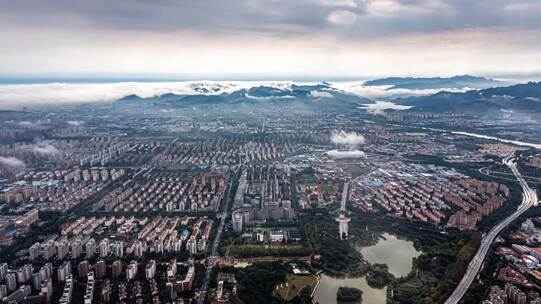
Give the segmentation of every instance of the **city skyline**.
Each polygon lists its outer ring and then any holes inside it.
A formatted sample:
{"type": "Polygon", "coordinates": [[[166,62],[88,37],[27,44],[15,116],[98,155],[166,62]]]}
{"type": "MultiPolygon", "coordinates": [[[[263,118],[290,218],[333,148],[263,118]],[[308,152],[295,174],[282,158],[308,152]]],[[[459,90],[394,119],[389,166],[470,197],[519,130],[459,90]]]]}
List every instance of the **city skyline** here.
{"type": "Polygon", "coordinates": [[[126,0],[0,0],[0,302],[12,304],[146,304],[315,304],[364,303],[381,304],[541,304],[541,112],[541,0],[126,0]]]}

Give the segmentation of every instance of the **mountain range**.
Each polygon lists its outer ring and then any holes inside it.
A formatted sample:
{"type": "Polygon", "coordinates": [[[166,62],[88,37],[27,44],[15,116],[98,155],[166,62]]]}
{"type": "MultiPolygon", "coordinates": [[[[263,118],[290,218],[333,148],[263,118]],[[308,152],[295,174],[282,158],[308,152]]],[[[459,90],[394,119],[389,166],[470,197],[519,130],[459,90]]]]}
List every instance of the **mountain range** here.
{"type": "Polygon", "coordinates": [[[194,88],[194,92],[190,94],[177,94],[169,93],[158,96],[143,98],[136,95],[130,95],[120,99],[117,103],[122,104],[138,102],[144,102],[158,104],[171,107],[204,107],[227,106],[258,107],[293,107],[297,106],[310,107],[343,107],[350,108],[355,107],[361,104],[374,103],[370,99],[358,96],[333,87],[330,83],[322,82],[322,83],[311,85],[301,85],[293,84],[276,86],[268,85],[262,85],[239,89],[228,92],[222,91],[211,91],[194,88]]]}
{"type": "Polygon", "coordinates": [[[444,112],[451,112],[481,114],[493,111],[514,111],[541,112],[541,82],[531,82],[524,84],[520,84],[504,87],[500,87],[478,90],[472,90],[461,93],[454,93],[443,91],[432,95],[415,97],[399,98],[395,99],[394,102],[401,105],[414,106],[409,111],[444,112]]]}
{"type": "MultiPolygon", "coordinates": [[[[254,84],[239,86],[224,84],[218,86],[205,84],[199,86],[195,84],[190,90],[183,93],[167,93],[162,95],[144,98],[136,95],[130,95],[118,100],[115,104],[119,106],[127,105],[134,106],[158,106],[166,108],[201,108],[260,109],[264,108],[275,109],[302,108],[306,109],[319,108],[335,109],[340,108],[345,110],[357,108],[361,105],[374,104],[376,99],[372,100],[349,92],[345,89],[338,89],[327,81],[316,84],[296,84],[292,83],[254,84]]],[[[443,90],[431,95],[391,98],[377,101],[391,101],[399,105],[412,106],[408,111],[449,112],[479,114],[497,111],[518,111],[541,112],[541,82],[530,82],[530,83],[471,90],[463,92],[451,92],[443,90]]],[[[449,78],[454,82],[470,80],[479,84],[500,83],[495,80],[470,76],[457,76],[449,78]]],[[[413,83],[405,81],[419,78],[388,78],[370,82],[372,83],[404,85],[413,83]]],[[[446,79],[444,78],[422,78],[425,83],[432,81],[427,79],[446,79]]]]}
{"type": "Polygon", "coordinates": [[[366,86],[389,86],[386,90],[404,89],[415,90],[438,89],[444,90],[455,89],[483,89],[493,87],[508,85],[509,83],[497,80],[487,78],[468,75],[460,75],[462,76],[444,77],[416,78],[417,77],[391,77],[367,81],[363,84],[366,86]]]}

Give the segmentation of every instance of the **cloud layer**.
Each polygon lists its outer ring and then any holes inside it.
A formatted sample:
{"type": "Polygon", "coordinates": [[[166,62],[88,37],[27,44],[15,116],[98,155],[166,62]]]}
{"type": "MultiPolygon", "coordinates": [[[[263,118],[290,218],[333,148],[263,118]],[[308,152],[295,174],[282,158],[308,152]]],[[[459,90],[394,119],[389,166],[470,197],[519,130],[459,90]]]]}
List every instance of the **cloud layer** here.
{"type": "MultiPolygon", "coordinates": [[[[31,84],[0,84],[0,108],[10,108],[29,105],[98,102],[111,102],[132,94],[142,97],[149,97],[172,93],[180,95],[205,94],[215,94],[230,93],[234,91],[263,85],[281,88],[289,88],[293,84],[318,84],[314,82],[266,81],[182,81],[180,82],[128,82],[106,83],[53,83],[31,84]]],[[[413,90],[401,89],[387,90],[385,86],[375,87],[362,85],[362,81],[352,81],[350,82],[333,82],[332,86],[340,90],[363,97],[375,99],[402,96],[425,95],[436,93],[440,90],[413,90]]],[[[317,99],[324,98],[333,98],[330,93],[323,91],[311,91],[310,96],[317,99]]],[[[36,123],[21,120],[20,126],[33,127],[36,123]]],[[[79,121],[66,121],[68,125],[79,126],[85,122],[79,121]]],[[[373,106],[375,111],[383,106],[389,106],[389,104],[381,103],[373,106]]],[[[452,88],[447,91],[460,91],[452,88]]]]}
{"type": "MultiPolygon", "coordinates": [[[[132,94],[142,97],[151,97],[171,93],[180,95],[203,94],[215,94],[230,93],[237,90],[249,88],[260,85],[282,87],[290,87],[293,82],[245,81],[185,81],[183,82],[128,82],[106,83],[54,83],[32,84],[14,84],[0,85],[0,108],[17,105],[46,104],[100,102],[110,102],[132,94]]],[[[66,121],[69,125],[78,126],[83,122],[77,121],[66,121]]],[[[21,125],[30,126],[32,122],[20,122],[21,125]]]]}
{"type": "Polygon", "coordinates": [[[5,166],[9,168],[23,168],[25,167],[25,163],[21,160],[15,157],[8,157],[0,156],[0,164],[5,166]]]}
{"type": "Polygon", "coordinates": [[[384,114],[384,110],[390,109],[395,110],[406,110],[412,108],[411,106],[407,106],[396,104],[392,102],[384,101],[377,101],[373,104],[361,105],[360,108],[365,109],[370,113],[375,114],[384,114]]]}
{"type": "Polygon", "coordinates": [[[362,135],[355,132],[335,131],[333,131],[331,135],[331,142],[332,142],[339,145],[343,145],[352,148],[365,143],[365,139],[362,135]]]}
{"type": "Polygon", "coordinates": [[[3,45],[0,60],[1,72],[7,75],[96,75],[111,74],[134,75],[181,75],[191,79],[211,78],[313,76],[378,76],[395,74],[406,75],[485,73],[540,73],[541,7],[538,0],[302,0],[295,1],[277,0],[224,1],[212,0],[187,1],[99,0],[54,0],[48,1],[30,0],[0,1],[0,39],[11,42],[3,45]]]}
{"type": "Polygon", "coordinates": [[[225,2],[214,0],[186,1],[166,1],[118,0],[113,3],[106,0],[87,1],[81,0],[52,0],[47,2],[36,0],[0,1],[0,19],[6,24],[17,25],[21,27],[40,27],[45,25],[54,29],[63,28],[67,25],[74,29],[97,28],[109,30],[142,31],[162,33],[183,30],[195,31],[207,34],[213,32],[219,34],[235,32],[253,32],[279,34],[290,34],[307,33],[314,30],[327,31],[359,36],[363,35],[368,36],[415,31],[433,32],[468,28],[487,27],[531,28],[541,26],[541,21],[537,17],[541,10],[538,0],[481,0],[477,1],[461,0],[312,0],[287,1],[283,0],[253,0],[249,1],[235,0],[225,2]],[[342,31],[333,27],[334,24],[359,25],[353,29],[342,31]],[[516,18],[519,13],[521,19],[516,18]]]}
{"type": "Polygon", "coordinates": [[[54,156],[60,154],[60,151],[54,146],[49,143],[45,142],[40,142],[42,143],[38,143],[31,146],[32,151],[37,154],[44,156],[54,156]]]}

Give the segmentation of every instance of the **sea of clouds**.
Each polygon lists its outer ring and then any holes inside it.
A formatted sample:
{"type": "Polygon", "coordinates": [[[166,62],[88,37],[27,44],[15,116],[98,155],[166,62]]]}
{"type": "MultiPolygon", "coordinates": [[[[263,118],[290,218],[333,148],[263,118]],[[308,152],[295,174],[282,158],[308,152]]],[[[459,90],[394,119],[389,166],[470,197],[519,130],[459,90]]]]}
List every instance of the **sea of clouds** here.
{"type": "MultiPolygon", "coordinates": [[[[105,102],[111,102],[129,95],[136,95],[145,98],[171,93],[181,95],[195,95],[199,94],[216,95],[227,93],[262,85],[285,89],[290,88],[293,82],[286,81],[181,81],[179,82],[126,82],[104,83],[58,83],[16,84],[0,84],[0,106],[57,104],[70,103],[105,102]]],[[[296,82],[295,84],[309,84],[296,82]]]]}
{"type": "MultiPolygon", "coordinates": [[[[284,89],[290,88],[293,82],[289,81],[182,81],[178,82],[127,82],[105,83],[47,83],[25,84],[0,84],[0,107],[5,108],[29,105],[61,104],[66,103],[111,102],[132,94],[142,97],[151,97],[171,93],[181,95],[204,94],[215,94],[230,93],[234,91],[264,85],[284,89]]],[[[336,82],[331,84],[335,88],[356,95],[369,98],[389,98],[401,96],[412,96],[432,94],[440,90],[408,90],[404,89],[388,90],[388,86],[364,86],[362,81],[356,82],[336,82]]],[[[313,92],[314,97],[330,97],[326,92],[313,92]]],[[[295,82],[295,84],[317,84],[313,82],[295,82]]]]}

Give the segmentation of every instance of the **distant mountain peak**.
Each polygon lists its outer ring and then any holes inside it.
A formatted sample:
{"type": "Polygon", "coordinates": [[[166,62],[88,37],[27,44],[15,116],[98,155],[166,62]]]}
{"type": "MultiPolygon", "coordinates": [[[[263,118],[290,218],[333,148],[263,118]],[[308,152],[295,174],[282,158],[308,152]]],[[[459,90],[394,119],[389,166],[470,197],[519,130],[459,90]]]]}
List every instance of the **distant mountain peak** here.
{"type": "Polygon", "coordinates": [[[466,75],[457,75],[450,77],[391,77],[367,81],[363,84],[366,86],[390,86],[386,90],[403,89],[419,90],[428,89],[437,89],[441,90],[450,89],[457,89],[461,90],[468,89],[481,89],[499,86],[508,85],[508,83],[484,77],[465,74],[466,75]]]}
{"type": "Polygon", "coordinates": [[[131,94],[126,96],[125,96],[118,100],[119,101],[137,101],[145,99],[135,94],[131,94]]]}
{"type": "Polygon", "coordinates": [[[490,112],[496,110],[510,110],[530,112],[541,112],[541,82],[528,82],[528,83],[512,85],[512,86],[497,87],[478,90],[472,90],[461,93],[439,92],[432,95],[416,97],[400,98],[393,100],[398,104],[414,106],[413,111],[446,112],[456,112],[481,114],[490,112]]]}
{"type": "Polygon", "coordinates": [[[224,89],[216,90],[218,86],[205,84],[201,86],[194,84],[191,85],[191,91],[180,94],[168,93],[156,96],[144,98],[134,95],[126,96],[118,101],[143,100],[150,104],[168,107],[210,106],[215,107],[222,106],[239,105],[251,107],[267,106],[271,107],[275,106],[284,107],[294,106],[311,107],[348,107],[352,108],[356,107],[360,104],[365,104],[374,102],[369,99],[345,92],[334,87],[329,83],[325,82],[314,84],[298,84],[290,82],[284,82],[280,83],[258,83],[248,86],[237,86],[225,84],[220,87],[224,89]]]}

